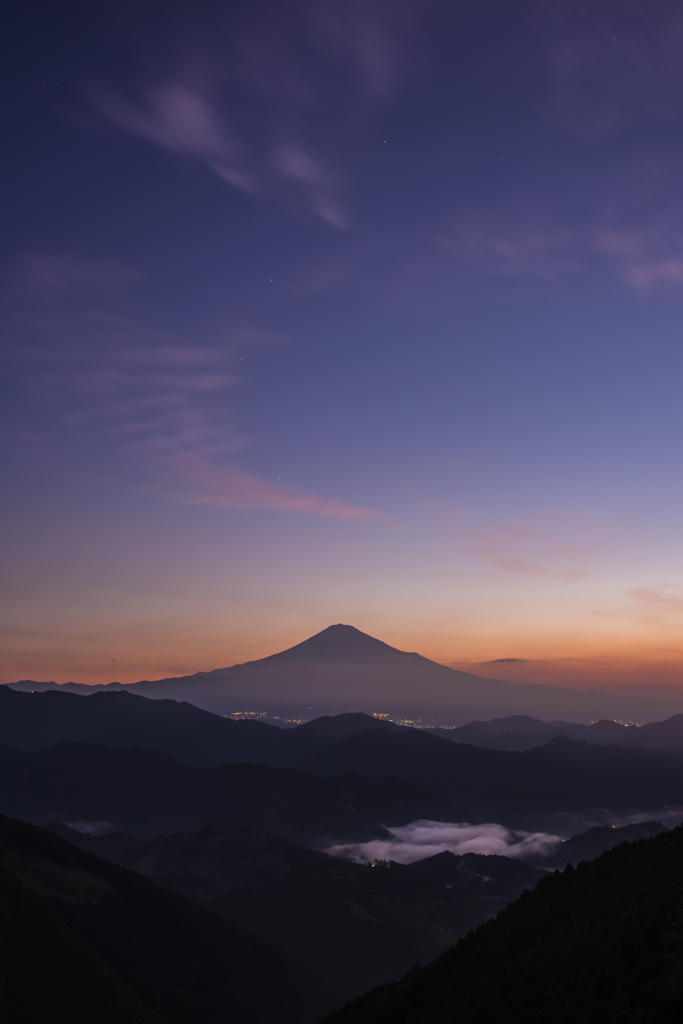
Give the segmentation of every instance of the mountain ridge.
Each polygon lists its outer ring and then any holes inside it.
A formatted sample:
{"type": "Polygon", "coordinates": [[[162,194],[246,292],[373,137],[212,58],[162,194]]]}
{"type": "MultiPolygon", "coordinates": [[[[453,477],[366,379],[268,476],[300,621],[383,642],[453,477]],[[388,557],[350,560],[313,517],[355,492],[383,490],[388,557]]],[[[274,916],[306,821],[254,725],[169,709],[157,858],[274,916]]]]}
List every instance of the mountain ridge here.
{"type": "MultiPolygon", "coordinates": [[[[350,626],[337,623],[291,648],[258,660],[189,675],[125,684],[115,683],[98,685],[97,689],[122,689],[148,697],[186,700],[198,707],[223,715],[241,712],[266,712],[271,716],[303,719],[347,712],[383,713],[407,722],[431,718],[433,724],[459,725],[475,719],[525,714],[549,720],[566,717],[586,724],[600,718],[642,722],[663,719],[683,712],[683,701],[609,695],[597,690],[574,690],[564,687],[488,679],[441,665],[416,653],[400,651],[350,626]]],[[[16,689],[61,687],[24,681],[8,685],[16,689]]],[[[84,684],[61,684],[69,689],[84,688],[84,684]]]]}

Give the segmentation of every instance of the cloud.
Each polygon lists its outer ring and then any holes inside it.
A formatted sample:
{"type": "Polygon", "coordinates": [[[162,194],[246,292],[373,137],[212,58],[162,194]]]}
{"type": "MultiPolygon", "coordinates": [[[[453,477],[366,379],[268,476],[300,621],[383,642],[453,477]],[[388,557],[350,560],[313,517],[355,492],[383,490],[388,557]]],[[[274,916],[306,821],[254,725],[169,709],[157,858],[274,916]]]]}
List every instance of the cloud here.
{"type": "Polygon", "coordinates": [[[453,267],[502,282],[548,284],[568,277],[585,276],[602,267],[634,290],[644,292],[660,286],[679,288],[683,286],[683,213],[673,206],[666,216],[652,217],[647,209],[634,208],[627,198],[612,200],[610,211],[587,217],[582,224],[570,228],[557,220],[552,213],[533,207],[520,207],[476,214],[454,220],[449,228],[433,235],[431,244],[451,261],[453,267]]]}
{"type": "Polygon", "coordinates": [[[260,0],[217,16],[214,6],[200,2],[188,5],[182,37],[168,26],[166,42],[155,39],[157,51],[134,82],[91,87],[90,102],[111,124],[182,157],[201,162],[218,177],[244,192],[272,195],[287,204],[305,208],[339,230],[349,223],[343,200],[345,176],[342,169],[354,140],[389,102],[414,63],[418,24],[424,20],[424,5],[415,0],[295,0],[285,5],[269,0],[260,0]]]}
{"type": "Polygon", "coordinates": [[[118,831],[116,826],[108,822],[102,821],[91,821],[82,820],[73,822],[67,822],[68,827],[83,834],[93,836],[99,836],[113,833],[118,831]]]}
{"type": "Polygon", "coordinates": [[[567,584],[575,583],[590,578],[590,566],[594,560],[596,551],[589,524],[560,510],[555,510],[540,517],[546,529],[530,529],[506,525],[471,528],[463,524],[450,529],[451,540],[464,542],[500,572],[528,579],[542,579],[567,584]]]}
{"type": "Polygon", "coordinates": [[[501,664],[522,663],[526,663],[529,659],[525,659],[510,657],[505,658],[501,658],[495,659],[487,662],[482,662],[482,664],[501,664]]]}
{"type": "Polygon", "coordinates": [[[679,4],[665,0],[649,4],[619,3],[613,0],[552,0],[535,6],[530,18],[540,34],[545,53],[545,65],[556,107],[568,129],[583,142],[594,143],[628,131],[644,121],[669,121],[679,119],[683,105],[683,72],[680,55],[683,38],[683,13],[679,4]]]}
{"type": "Polygon", "coordinates": [[[309,514],[344,519],[356,519],[379,518],[379,514],[373,510],[351,506],[340,501],[330,500],[289,487],[283,487],[255,477],[233,468],[224,469],[200,463],[193,459],[184,472],[178,474],[193,485],[189,490],[170,493],[166,495],[178,503],[210,506],[229,509],[269,509],[309,514]]]}
{"type": "Polygon", "coordinates": [[[257,346],[279,344],[282,338],[252,325],[232,323],[206,330],[204,338],[182,336],[154,328],[128,313],[127,287],[137,276],[121,267],[50,256],[29,257],[10,277],[4,290],[14,333],[13,361],[24,385],[63,429],[77,429],[83,436],[99,436],[106,448],[124,462],[134,476],[142,477],[142,486],[177,503],[211,506],[228,509],[267,509],[344,519],[378,518],[377,512],[253,476],[235,462],[235,454],[251,442],[238,427],[226,401],[227,393],[243,384],[242,354],[257,346]]]}
{"type": "Polygon", "coordinates": [[[418,820],[403,827],[387,828],[395,839],[334,845],[325,850],[328,854],[345,857],[361,863],[370,863],[376,860],[391,860],[406,864],[421,860],[444,851],[450,851],[459,855],[470,853],[504,856],[519,859],[534,855],[549,855],[560,841],[560,837],[543,833],[512,832],[498,824],[471,825],[467,823],[445,823],[427,820],[418,820]]]}
{"type": "Polygon", "coordinates": [[[200,160],[222,179],[245,192],[259,192],[259,183],[254,173],[247,167],[244,151],[227,127],[225,114],[220,112],[210,96],[204,96],[181,82],[172,80],[158,83],[144,91],[137,102],[132,102],[111,90],[101,89],[93,90],[91,97],[92,104],[117,124],[132,133],[180,155],[200,160]]]}
{"type": "Polygon", "coordinates": [[[637,614],[650,618],[665,618],[683,613],[683,587],[677,584],[663,584],[655,588],[635,588],[627,591],[627,595],[635,606],[637,614]]]}
{"type": "Polygon", "coordinates": [[[436,233],[433,239],[435,246],[459,263],[487,276],[509,279],[537,280],[546,282],[576,271],[580,268],[577,249],[579,239],[576,230],[556,223],[543,211],[520,207],[495,213],[471,215],[456,220],[448,231],[436,233]]]}

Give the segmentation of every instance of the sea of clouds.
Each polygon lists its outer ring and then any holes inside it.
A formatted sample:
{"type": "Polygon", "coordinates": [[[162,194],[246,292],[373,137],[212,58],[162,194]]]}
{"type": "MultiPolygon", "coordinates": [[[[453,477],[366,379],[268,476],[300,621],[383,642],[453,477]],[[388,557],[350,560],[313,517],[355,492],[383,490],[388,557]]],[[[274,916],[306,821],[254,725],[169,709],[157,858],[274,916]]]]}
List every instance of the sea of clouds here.
{"type": "Polygon", "coordinates": [[[550,855],[562,840],[559,836],[538,832],[511,831],[499,824],[446,823],[428,820],[417,820],[405,826],[387,829],[394,838],[373,840],[368,842],[339,844],[326,848],[325,852],[337,856],[342,856],[360,863],[371,863],[376,860],[390,860],[406,864],[430,857],[441,852],[450,851],[456,854],[474,853],[522,859],[550,855]]]}

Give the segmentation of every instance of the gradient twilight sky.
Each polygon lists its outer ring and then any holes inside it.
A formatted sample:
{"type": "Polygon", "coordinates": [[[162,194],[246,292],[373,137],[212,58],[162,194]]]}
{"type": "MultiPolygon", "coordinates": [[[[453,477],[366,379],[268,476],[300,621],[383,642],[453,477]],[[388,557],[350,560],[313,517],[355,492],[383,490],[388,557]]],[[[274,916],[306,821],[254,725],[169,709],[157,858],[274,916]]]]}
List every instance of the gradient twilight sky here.
{"type": "Polygon", "coordinates": [[[30,2],[18,5],[4,37],[2,298],[3,683],[21,678],[126,682],[219,667],[274,653],[335,622],[347,622],[395,646],[489,676],[656,695],[683,691],[683,6],[674,0],[323,0],[30,2]]]}

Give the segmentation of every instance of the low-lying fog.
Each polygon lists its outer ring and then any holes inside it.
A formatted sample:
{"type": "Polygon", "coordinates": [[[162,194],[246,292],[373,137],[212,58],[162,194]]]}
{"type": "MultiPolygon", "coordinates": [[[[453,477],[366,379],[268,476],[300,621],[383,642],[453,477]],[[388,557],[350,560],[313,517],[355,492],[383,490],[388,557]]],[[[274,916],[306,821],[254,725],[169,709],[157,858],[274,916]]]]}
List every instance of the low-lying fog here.
{"type": "Polygon", "coordinates": [[[444,851],[449,851],[461,855],[466,853],[493,854],[524,859],[527,855],[546,856],[553,852],[561,837],[540,832],[532,833],[509,830],[498,824],[487,824],[447,823],[425,820],[419,820],[402,827],[387,828],[395,838],[358,843],[339,844],[326,848],[325,852],[338,856],[343,856],[361,863],[370,863],[376,860],[391,860],[406,864],[427,858],[444,851]]]}
{"type": "MultiPolygon", "coordinates": [[[[374,840],[364,843],[346,843],[325,847],[325,853],[345,857],[360,863],[371,863],[376,860],[392,860],[405,865],[447,851],[460,855],[467,853],[503,856],[520,859],[549,857],[567,837],[541,832],[530,832],[508,829],[502,825],[494,823],[472,825],[468,823],[448,823],[426,820],[417,820],[405,826],[386,828],[395,838],[374,840]]],[[[638,822],[656,820],[671,828],[681,823],[683,809],[677,807],[635,814],[619,821],[585,821],[584,829],[607,824],[621,826],[638,822]]]]}

